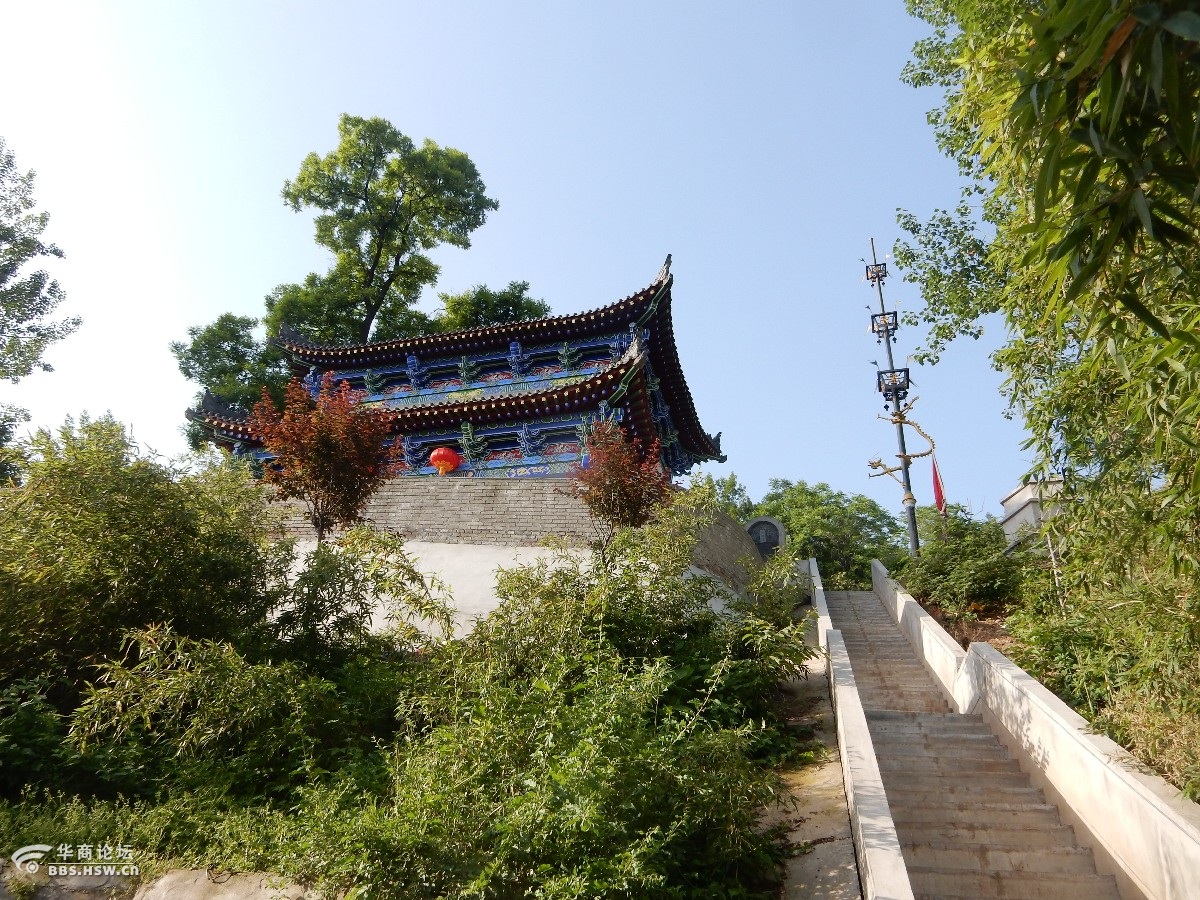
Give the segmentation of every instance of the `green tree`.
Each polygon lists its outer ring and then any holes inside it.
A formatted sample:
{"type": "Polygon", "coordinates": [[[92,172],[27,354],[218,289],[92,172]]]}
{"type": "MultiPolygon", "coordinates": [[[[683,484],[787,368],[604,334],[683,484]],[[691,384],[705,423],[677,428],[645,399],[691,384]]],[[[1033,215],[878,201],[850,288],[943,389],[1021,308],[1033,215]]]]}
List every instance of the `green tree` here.
{"type": "Polygon", "coordinates": [[[75,331],[81,321],[74,317],[53,322],[48,319],[64,298],[62,287],[44,270],[29,271],[26,267],[40,259],[64,256],[60,248],[41,239],[50,217],[47,212],[34,212],[33,185],[35,175],[32,171],[21,174],[3,138],[0,138],[0,377],[15,382],[37,369],[49,371],[51,367],[42,360],[46,347],[75,331]]]}
{"type": "Polygon", "coordinates": [[[1200,413],[1200,314],[1192,299],[1200,285],[1200,257],[1195,240],[1200,219],[1192,200],[1200,180],[1200,141],[1193,111],[1200,98],[1200,16],[1185,2],[1095,4],[1057,0],[1035,9],[1015,0],[913,0],[909,9],[935,26],[934,36],[918,44],[906,77],[912,84],[943,86],[947,99],[930,115],[941,147],[970,179],[966,199],[979,207],[984,226],[979,228],[966,204],[922,224],[906,213],[900,220],[914,241],[900,243],[896,256],[925,294],[933,354],[956,332],[970,333],[981,313],[1003,311],[1013,338],[995,359],[1007,375],[1012,404],[1023,414],[1043,468],[1065,477],[1071,518],[1097,524],[1157,493],[1162,511],[1151,531],[1132,521],[1114,533],[1157,538],[1181,566],[1196,568],[1200,558],[1193,521],[1200,512],[1200,462],[1193,426],[1200,413]]]}
{"type": "Polygon", "coordinates": [[[291,374],[283,356],[270,342],[257,340],[253,334],[260,320],[225,313],[209,326],[188,328],[189,342],[172,342],[170,347],[177,360],[180,371],[189,379],[200,384],[224,402],[239,406],[248,411],[261,399],[264,387],[278,400],[291,374]]]}
{"type": "Polygon", "coordinates": [[[1054,583],[1043,578],[1013,622],[1020,660],[1104,728],[1195,795],[1198,783],[1193,751],[1200,724],[1192,680],[1178,675],[1195,668],[1200,615],[1191,586],[1200,564],[1200,453],[1194,425],[1200,417],[1200,248],[1200,213],[1194,203],[1200,181],[1200,133],[1194,112],[1200,100],[1200,14],[1185,0],[1093,2],[1058,0],[1035,5],[1017,0],[910,0],[909,9],[935,27],[933,35],[918,45],[905,77],[916,86],[941,86],[945,101],[929,115],[940,145],[968,179],[963,205],[923,223],[904,213],[900,222],[912,237],[897,247],[897,258],[923,290],[933,353],[957,332],[970,333],[983,313],[1002,312],[1011,337],[995,357],[1014,409],[1023,415],[1041,469],[1064,478],[1058,514],[1046,528],[1057,561],[1054,583]]]}
{"type": "MultiPolygon", "coordinates": [[[[343,115],[339,123],[339,144],[330,154],[306,156],[295,179],[284,183],[283,198],[294,210],[315,209],[315,240],[334,255],[329,271],[309,274],[302,282],[279,285],[265,298],[265,313],[260,319],[224,314],[211,325],[189,328],[188,339],[170,346],[184,375],[224,402],[250,408],[265,386],[278,401],[289,376],[285,360],[271,342],[283,323],[299,329],[309,340],[335,344],[388,340],[547,316],[550,306],[529,296],[527,282],[514,282],[496,292],[481,284],[460,294],[441,294],[444,312],[432,316],[415,307],[424,289],[434,284],[440,271],[427,252],[442,244],[468,248],[471,234],[499,204],[488,196],[477,169],[465,153],[427,140],[419,146],[383,119],[343,115]]],[[[203,436],[192,431],[193,444],[203,436]]]]}
{"type": "Polygon", "coordinates": [[[1001,523],[992,517],[976,521],[964,507],[950,504],[944,517],[932,506],[919,507],[917,511],[921,545],[921,556],[907,559],[894,575],[918,600],[938,605],[947,617],[969,619],[981,615],[1003,614],[1019,600],[1026,563],[1025,553],[1007,552],[1008,544],[1001,523]]]}
{"type": "Polygon", "coordinates": [[[787,529],[789,545],[798,545],[802,556],[817,558],[827,586],[833,589],[869,588],[871,581],[870,562],[877,557],[891,569],[903,559],[903,530],[897,518],[865,495],[839,493],[823,482],[811,486],[803,481],[770,479],[768,493],[753,507],[752,516],[766,515],[779,519],[787,529]]]}
{"type": "Polygon", "coordinates": [[[373,337],[383,340],[407,335],[394,333],[403,311],[415,303],[424,287],[433,284],[439,271],[426,252],[442,244],[469,248],[471,233],[485,222],[487,212],[499,207],[489,196],[475,166],[465,153],[426,140],[420,147],[384,119],[341,116],[338,147],[328,155],[308,154],[295,179],[284,183],[283,198],[294,210],[315,209],[316,241],[334,255],[333,269],[311,290],[290,291],[279,297],[267,314],[269,331],[285,321],[295,324],[336,322],[344,339],[364,343],[373,337]]]}
{"type": "Polygon", "coordinates": [[[744,524],[754,517],[754,504],[745,485],[741,484],[734,472],[722,478],[716,478],[710,474],[704,473],[694,478],[693,485],[699,488],[712,491],[716,499],[717,506],[734,519],[744,524]]]}
{"type": "MultiPolygon", "coordinates": [[[[30,270],[30,265],[46,258],[60,258],[64,255],[57,246],[43,241],[42,236],[49,220],[48,212],[35,212],[33,189],[35,172],[19,172],[14,156],[0,136],[0,378],[15,383],[35,370],[51,371],[51,366],[41,359],[49,345],[69,335],[79,327],[80,318],[70,317],[55,321],[49,318],[65,297],[60,285],[43,269],[30,270]]],[[[0,403],[0,485],[16,481],[20,473],[19,452],[12,446],[17,424],[28,419],[27,411],[12,405],[0,403]]]]}
{"type": "Polygon", "coordinates": [[[457,294],[438,294],[445,310],[432,321],[437,331],[450,332],[546,317],[552,312],[548,303],[528,296],[529,283],[524,281],[513,281],[501,290],[495,291],[481,284],[457,294]]]}
{"type": "Polygon", "coordinates": [[[13,442],[17,426],[22,422],[28,420],[28,413],[16,407],[0,404],[0,488],[17,484],[21,481],[24,459],[23,454],[13,442]]]}

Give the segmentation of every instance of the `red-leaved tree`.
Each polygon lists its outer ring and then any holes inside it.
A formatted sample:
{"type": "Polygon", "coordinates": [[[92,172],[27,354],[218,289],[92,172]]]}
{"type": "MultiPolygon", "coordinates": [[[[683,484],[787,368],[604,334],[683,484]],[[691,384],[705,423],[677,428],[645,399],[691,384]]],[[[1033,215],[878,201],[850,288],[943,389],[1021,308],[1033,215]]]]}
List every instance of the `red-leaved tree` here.
{"type": "MultiPolygon", "coordinates": [[[[646,523],[657,509],[669,502],[671,495],[670,475],[661,465],[659,441],[654,440],[643,454],[638,438],[630,440],[624,430],[611,421],[597,424],[585,441],[588,466],[576,465],[572,472],[573,494],[582,500],[595,520],[607,525],[610,533],[621,526],[638,527],[646,523]]],[[[601,544],[608,544],[602,537],[601,544]]]]}
{"type": "Polygon", "coordinates": [[[279,499],[298,499],[303,502],[320,543],[330,528],[360,522],[362,509],[383,482],[402,468],[397,451],[383,444],[390,431],[386,411],[359,404],[364,393],[352,390],[346,380],[336,384],[332,374],[326,372],[315,400],[299,379],[293,379],[286,388],[282,409],[277,408],[266,391],[250,416],[250,427],[275,459],[265,467],[263,480],[277,488],[279,499]]]}

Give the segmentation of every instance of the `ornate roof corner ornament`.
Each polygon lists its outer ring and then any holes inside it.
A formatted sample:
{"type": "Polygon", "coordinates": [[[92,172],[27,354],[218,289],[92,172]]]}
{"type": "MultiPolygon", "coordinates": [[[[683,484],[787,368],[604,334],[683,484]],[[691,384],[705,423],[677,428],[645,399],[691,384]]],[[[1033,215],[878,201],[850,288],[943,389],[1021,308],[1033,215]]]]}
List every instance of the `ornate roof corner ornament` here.
{"type": "Polygon", "coordinates": [[[715,461],[722,463],[727,462],[727,456],[722,451],[721,442],[723,432],[717,432],[716,435],[707,435],[717,452],[717,456],[714,457],[715,461]]]}
{"type": "Polygon", "coordinates": [[[655,279],[655,283],[660,283],[664,281],[670,276],[670,272],[672,261],[672,254],[668,253],[662,266],[658,274],[655,279]]]}
{"type": "Polygon", "coordinates": [[[198,411],[232,421],[244,421],[248,419],[248,412],[239,405],[228,403],[219,399],[206,389],[202,396],[198,411]]]}
{"type": "Polygon", "coordinates": [[[302,346],[307,346],[308,342],[303,335],[286,323],[281,323],[278,327],[274,342],[278,344],[286,344],[302,346]]]}

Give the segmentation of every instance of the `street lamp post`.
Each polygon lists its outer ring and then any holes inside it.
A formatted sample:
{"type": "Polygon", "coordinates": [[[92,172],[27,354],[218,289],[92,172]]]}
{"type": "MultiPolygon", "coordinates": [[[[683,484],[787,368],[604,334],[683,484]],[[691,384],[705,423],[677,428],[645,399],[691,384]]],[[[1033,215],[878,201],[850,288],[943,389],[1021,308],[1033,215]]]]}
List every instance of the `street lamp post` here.
{"type": "Polygon", "coordinates": [[[909,369],[895,367],[892,345],[895,341],[895,333],[898,329],[898,317],[896,312],[886,310],[883,294],[883,285],[888,275],[886,263],[878,263],[874,242],[871,238],[872,263],[866,265],[866,278],[877,290],[880,312],[871,316],[872,330],[886,349],[888,368],[877,372],[877,388],[885,398],[885,409],[892,412],[896,427],[901,473],[901,483],[904,490],[903,503],[905,510],[911,556],[919,556],[919,542],[916,518],[916,501],[911,488],[910,469],[911,458],[906,447],[902,402],[907,396],[911,386],[909,369]]]}

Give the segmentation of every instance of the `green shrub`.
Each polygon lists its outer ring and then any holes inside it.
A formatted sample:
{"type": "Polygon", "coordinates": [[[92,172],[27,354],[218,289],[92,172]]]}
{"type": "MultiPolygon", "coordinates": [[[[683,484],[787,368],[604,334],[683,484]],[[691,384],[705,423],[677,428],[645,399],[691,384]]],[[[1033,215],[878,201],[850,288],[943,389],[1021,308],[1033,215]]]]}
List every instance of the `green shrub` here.
{"type": "Polygon", "coordinates": [[[56,775],[61,764],[60,753],[65,732],[62,717],[46,697],[48,685],[44,680],[19,680],[0,686],[0,796],[16,794],[29,778],[40,780],[56,775]]]}
{"type": "Polygon", "coordinates": [[[272,585],[280,579],[282,562],[268,552],[265,542],[266,503],[248,481],[248,474],[227,463],[209,460],[195,475],[177,472],[156,461],[139,456],[120,425],[109,418],[65,425],[56,436],[41,430],[31,443],[32,458],[21,487],[0,494],[0,619],[7,623],[0,647],[0,681],[46,677],[56,684],[64,712],[74,699],[69,684],[77,685],[91,676],[95,666],[118,653],[126,629],[167,622],[181,635],[222,640],[237,637],[249,624],[261,622],[273,602],[272,585]]]}
{"type": "Polygon", "coordinates": [[[1196,626],[1196,587],[1190,579],[1145,565],[1130,566],[1124,577],[1109,573],[1089,592],[1076,588],[1067,596],[1050,592],[1031,594],[1024,606],[1008,619],[1008,628],[1018,643],[1009,651],[1015,660],[1088,718],[1094,727],[1112,737],[1195,800],[1200,799],[1200,628],[1196,626]]]}
{"type": "Polygon", "coordinates": [[[328,761],[322,751],[337,743],[343,715],[333,683],[303,673],[295,663],[250,664],[228,644],[182,638],[163,625],[133,633],[129,648],[135,663],[109,661],[101,665],[101,676],[73,717],[72,736],[82,751],[99,742],[121,755],[128,755],[158,788],[193,790],[206,788],[271,796],[282,786],[297,782],[328,761]]]}
{"type": "Polygon", "coordinates": [[[915,598],[923,603],[936,604],[949,619],[973,619],[980,615],[1001,615],[1019,598],[1027,559],[1023,553],[1006,554],[1007,541],[1000,523],[992,518],[976,522],[962,507],[950,507],[947,516],[942,517],[931,506],[919,510],[922,540],[920,557],[906,559],[895,576],[915,598]]]}
{"type": "Polygon", "coordinates": [[[138,631],[123,658],[110,658],[71,722],[75,745],[87,756],[101,753],[143,776],[143,797],[103,798],[93,792],[27,795],[23,803],[0,803],[0,843],[120,841],[147,855],[147,866],[179,865],[268,870],[317,882],[331,894],[353,888],[370,897],[743,897],[769,894],[783,850],[779,832],[760,827],[761,812],[778,797],[779,781],[762,760],[786,737],[771,708],[780,679],[796,675],[810,654],[791,615],[792,589],[782,569],[760,582],[758,598],[734,599],[714,581],[689,574],[692,544],[709,502],[703,495],[682,494],[643,529],[619,529],[603,555],[573,554],[511,570],[500,578],[501,606],[464,640],[429,638],[417,625],[446,620],[435,589],[414,576],[395,538],[357,532],[311,559],[301,584],[253,635],[254,657],[229,642],[187,637],[160,626],[138,631]],[[385,587],[396,595],[397,630],[375,637],[361,628],[367,598],[385,587]],[[347,632],[338,639],[329,624],[344,617],[347,632]],[[304,658],[312,646],[322,657],[318,664],[304,658]]]}

